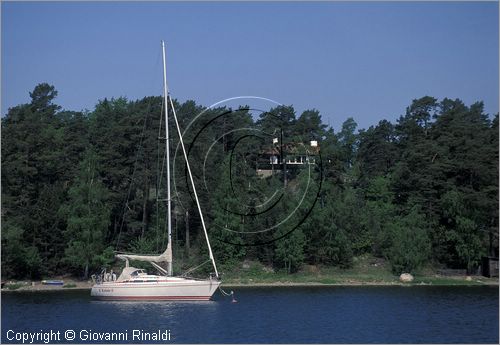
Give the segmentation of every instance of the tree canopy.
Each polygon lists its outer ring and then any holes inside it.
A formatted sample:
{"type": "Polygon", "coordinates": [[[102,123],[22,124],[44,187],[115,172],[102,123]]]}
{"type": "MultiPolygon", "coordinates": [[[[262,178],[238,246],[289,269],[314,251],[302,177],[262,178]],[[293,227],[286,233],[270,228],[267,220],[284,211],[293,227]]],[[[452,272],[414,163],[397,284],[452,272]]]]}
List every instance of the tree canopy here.
{"type": "MultiPolygon", "coordinates": [[[[355,120],[348,118],[337,133],[322,122],[322,114],[314,108],[298,114],[292,106],[276,106],[254,119],[248,109],[207,108],[192,101],[174,102],[182,129],[191,124],[184,138],[204,210],[216,258],[227,269],[244,260],[256,260],[292,274],[304,264],[350,267],[355,256],[367,253],[388,259],[395,273],[415,271],[427,265],[437,265],[474,271],[483,255],[498,255],[498,114],[492,117],[485,113],[481,102],[467,105],[458,99],[438,99],[426,96],[413,101],[395,123],[383,120],[367,129],[358,130],[355,120]],[[308,146],[311,140],[318,141],[319,151],[299,149],[308,146]],[[285,159],[285,164],[269,164],[274,156],[285,159]],[[192,122],[202,111],[205,115],[199,120],[192,122]]],[[[2,121],[2,275],[6,277],[36,277],[68,272],[83,276],[113,263],[113,250],[139,251],[144,254],[162,252],[166,246],[164,193],[166,173],[161,164],[165,155],[164,141],[158,142],[162,99],[154,96],[132,101],[125,98],[99,100],[92,112],[64,111],[56,102],[57,92],[54,86],[43,82],[30,91],[31,102],[10,108],[2,121]]],[[[171,154],[175,158],[173,200],[174,253],[183,265],[200,263],[206,251],[200,220],[185,173],[185,166],[179,149],[174,143],[171,154]]],[[[177,140],[175,127],[169,124],[173,142],[177,140]]]]}

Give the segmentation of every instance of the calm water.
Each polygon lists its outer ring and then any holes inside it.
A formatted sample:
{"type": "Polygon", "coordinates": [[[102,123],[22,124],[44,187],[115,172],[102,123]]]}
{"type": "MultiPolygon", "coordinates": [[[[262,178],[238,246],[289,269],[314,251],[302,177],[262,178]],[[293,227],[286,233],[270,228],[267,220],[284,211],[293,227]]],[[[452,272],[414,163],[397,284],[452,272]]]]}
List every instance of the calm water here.
{"type": "Polygon", "coordinates": [[[86,341],[79,338],[80,331],[95,332],[122,332],[128,334],[128,342],[140,342],[131,339],[133,329],[152,332],[170,330],[171,343],[499,343],[499,312],[498,287],[330,287],[308,288],[234,288],[238,303],[234,303],[217,293],[213,302],[104,302],[91,300],[87,291],[76,291],[29,293],[2,293],[2,343],[12,342],[7,339],[7,331],[23,332],[60,331],[64,343],[64,331],[73,330],[77,333],[75,343],[94,343],[99,341],[86,341]]]}

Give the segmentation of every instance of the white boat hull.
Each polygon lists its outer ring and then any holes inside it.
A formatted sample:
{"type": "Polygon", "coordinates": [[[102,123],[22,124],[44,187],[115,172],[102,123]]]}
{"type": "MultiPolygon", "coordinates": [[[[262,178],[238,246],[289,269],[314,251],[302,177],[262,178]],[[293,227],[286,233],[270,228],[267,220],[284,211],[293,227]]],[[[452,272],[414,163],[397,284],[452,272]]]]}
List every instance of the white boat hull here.
{"type": "Polygon", "coordinates": [[[149,300],[153,301],[158,300],[203,301],[208,301],[219,286],[220,282],[216,280],[197,280],[178,278],[171,278],[160,281],[154,282],[116,282],[104,282],[93,286],[91,292],[91,296],[103,300],[118,300],[145,301],[149,300]]]}

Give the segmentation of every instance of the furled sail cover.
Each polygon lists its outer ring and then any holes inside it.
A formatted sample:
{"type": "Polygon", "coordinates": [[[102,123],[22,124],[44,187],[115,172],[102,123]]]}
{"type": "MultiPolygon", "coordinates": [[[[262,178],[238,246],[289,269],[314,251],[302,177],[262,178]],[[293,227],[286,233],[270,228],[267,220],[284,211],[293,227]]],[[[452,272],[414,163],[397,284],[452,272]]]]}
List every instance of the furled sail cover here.
{"type": "Polygon", "coordinates": [[[117,254],[116,257],[123,260],[134,260],[138,261],[155,262],[172,262],[172,251],[171,244],[169,243],[165,252],[160,255],[146,255],[124,254],[117,254]]]}

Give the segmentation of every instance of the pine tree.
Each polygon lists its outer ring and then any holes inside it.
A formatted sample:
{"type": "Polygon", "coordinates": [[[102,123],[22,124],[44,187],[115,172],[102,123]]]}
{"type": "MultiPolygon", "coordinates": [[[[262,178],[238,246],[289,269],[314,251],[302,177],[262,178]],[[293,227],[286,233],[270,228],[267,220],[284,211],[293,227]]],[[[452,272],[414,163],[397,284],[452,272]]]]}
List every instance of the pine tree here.
{"type": "Polygon", "coordinates": [[[87,279],[90,269],[95,269],[102,265],[107,263],[111,258],[111,248],[107,247],[105,241],[105,237],[110,221],[110,208],[107,204],[108,196],[108,192],[100,180],[98,170],[96,153],[90,149],[86,153],[83,161],[80,166],[80,172],[69,192],[69,201],[61,208],[61,212],[67,217],[67,227],[65,235],[68,245],[65,251],[65,260],[71,267],[83,270],[83,276],[87,279]]]}

